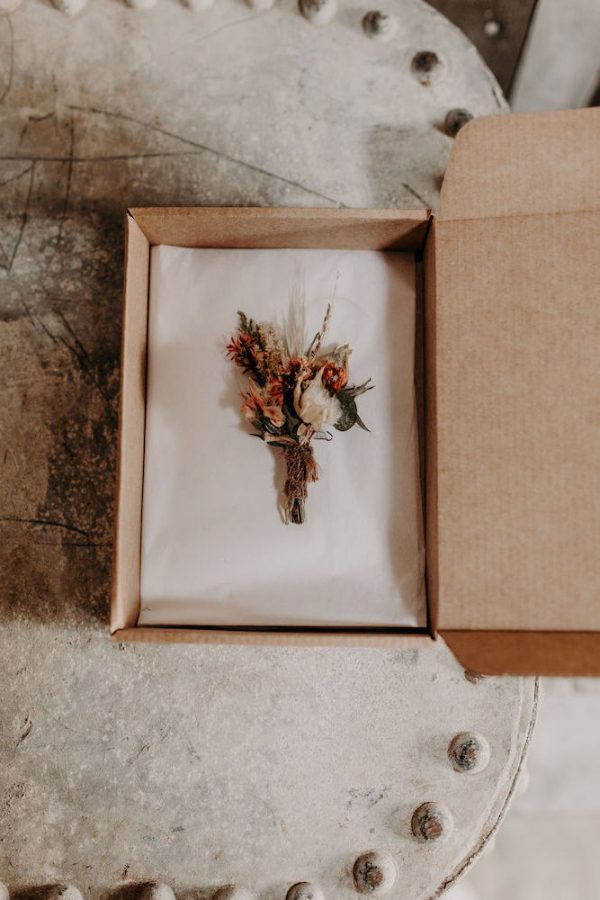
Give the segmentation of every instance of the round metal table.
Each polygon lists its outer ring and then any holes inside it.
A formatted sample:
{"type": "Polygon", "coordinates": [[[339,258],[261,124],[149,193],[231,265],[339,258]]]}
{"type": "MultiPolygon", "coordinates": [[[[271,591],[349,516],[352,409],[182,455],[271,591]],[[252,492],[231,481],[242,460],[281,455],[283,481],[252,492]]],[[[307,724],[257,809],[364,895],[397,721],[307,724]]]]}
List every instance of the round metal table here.
{"type": "Polygon", "coordinates": [[[367,36],[361,23],[369,4],[341,4],[327,26],[305,19],[290,0],[265,11],[227,0],[202,14],[164,0],[146,13],[98,0],[73,19],[36,0],[27,0],[16,12],[0,19],[0,166],[1,456],[1,654],[0,877],[17,897],[32,896],[30,886],[72,882],[89,898],[129,895],[122,883],[161,879],[181,897],[207,897],[227,882],[242,885],[264,900],[283,898],[293,882],[312,882],[328,898],[355,898],[365,863],[354,881],[353,862],[368,850],[388,853],[398,872],[392,894],[417,900],[437,896],[476,859],[506,809],[524,756],[537,701],[533,681],[467,677],[440,640],[412,651],[110,645],[107,634],[118,395],[123,209],[130,205],[434,206],[451,145],[446,116],[457,107],[477,116],[507,109],[497,85],[470,44],[454,27],[419,0],[387,0],[379,8],[395,18],[395,34],[367,36]],[[453,736],[466,730],[481,733],[490,745],[490,762],[482,772],[456,772],[446,753],[453,736]],[[424,802],[440,803],[450,811],[442,841],[418,841],[410,827],[413,813],[424,802]]]}

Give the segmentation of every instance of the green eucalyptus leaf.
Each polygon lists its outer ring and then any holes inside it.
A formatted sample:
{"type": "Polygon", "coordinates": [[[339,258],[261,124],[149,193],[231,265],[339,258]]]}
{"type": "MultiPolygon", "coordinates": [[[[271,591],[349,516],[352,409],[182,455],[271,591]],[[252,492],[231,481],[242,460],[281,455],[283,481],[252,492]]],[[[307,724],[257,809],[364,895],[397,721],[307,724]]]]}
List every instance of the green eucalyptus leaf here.
{"type": "Polygon", "coordinates": [[[368,432],[370,432],[370,430],[365,424],[357,412],[356,419],[356,423],[359,427],[368,432]]]}
{"type": "Polygon", "coordinates": [[[356,404],[352,396],[347,392],[339,392],[338,399],[341,409],[341,414],[334,426],[338,431],[347,431],[356,423],[358,414],[356,404]]]}

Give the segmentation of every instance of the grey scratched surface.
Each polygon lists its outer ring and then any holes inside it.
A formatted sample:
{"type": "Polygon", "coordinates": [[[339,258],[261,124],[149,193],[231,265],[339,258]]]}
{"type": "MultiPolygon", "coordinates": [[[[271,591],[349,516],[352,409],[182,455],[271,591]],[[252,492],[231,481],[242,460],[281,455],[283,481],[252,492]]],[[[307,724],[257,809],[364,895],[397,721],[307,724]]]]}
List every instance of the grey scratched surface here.
{"type": "Polygon", "coordinates": [[[522,759],[535,703],[533,683],[521,680],[469,681],[441,643],[406,652],[110,645],[106,633],[116,444],[123,208],[131,204],[207,204],[409,206],[434,204],[451,143],[438,128],[449,108],[461,105],[480,115],[505,108],[497,87],[464,37],[423,4],[408,0],[388,4],[401,24],[396,39],[386,46],[363,38],[359,20],[369,7],[343,3],[335,24],[319,30],[299,17],[291,1],[259,14],[235,0],[219,0],[214,10],[200,17],[166,0],[147,14],[99,0],[73,21],[41,2],[27,1],[14,15],[0,19],[0,395],[0,605],[0,878],[14,888],[61,879],[74,882],[93,899],[125,879],[161,877],[186,898],[235,879],[266,899],[282,897],[291,881],[318,879],[329,898],[352,896],[351,865],[356,854],[375,847],[392,851],[399,865],[398,897],[428,898],[476,854],[501,816],[522,759]],[[455,816],[455,832],[443,846],[422,847],[409,834],[410,813],[424,799],[446,802],[455,816]],[[470,778],[451,771],[444,749],[456,731],[481,730],[493,747],[487,772],[470,778]],[[413,54],[431,48],[440,55],[439,79],[424,87],[409,70],[413,54]]]}

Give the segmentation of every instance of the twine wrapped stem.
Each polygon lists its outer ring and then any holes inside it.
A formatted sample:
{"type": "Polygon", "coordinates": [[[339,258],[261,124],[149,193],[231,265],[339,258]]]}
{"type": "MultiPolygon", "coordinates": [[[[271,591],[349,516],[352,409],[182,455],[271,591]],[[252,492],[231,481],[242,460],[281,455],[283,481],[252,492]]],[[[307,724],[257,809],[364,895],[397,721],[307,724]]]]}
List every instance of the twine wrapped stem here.
{"type": "Polygon", "coordinates": [[[318,478],[317,464],[311,446],[293,443],[283,449],[286,465],[287,475],[284,487],[286,502],[285,516],[288,523],[301,524],[305,521],[305,503],[307,496],[307,486],[309,482],[316,482],[318,478]]]}

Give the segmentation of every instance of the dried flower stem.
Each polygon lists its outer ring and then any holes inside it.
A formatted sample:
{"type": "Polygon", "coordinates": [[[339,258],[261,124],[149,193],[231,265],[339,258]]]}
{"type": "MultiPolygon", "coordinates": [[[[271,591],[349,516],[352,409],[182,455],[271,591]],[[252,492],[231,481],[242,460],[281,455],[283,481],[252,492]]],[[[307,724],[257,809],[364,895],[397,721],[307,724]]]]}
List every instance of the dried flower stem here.
{"type": "Polygon", "coordinates": [[[339,270],[336,274],[336,279],[333,290],[331,302],[327,306],[323,322],[320,331],[315,335],[307,352],[307,359],[313,359],[317,356],[329,326],[339,278],[339,270]]]}
{"type": "Polygon", "coordinates": [[[330,302],[327,307],[322,325],[320,331],[317,332],[312,341],[307,353],[307,357],[311,359],[315,358],[319,351],[328,328],[331,316],[332,309],[332,305],[330,302]]]}

